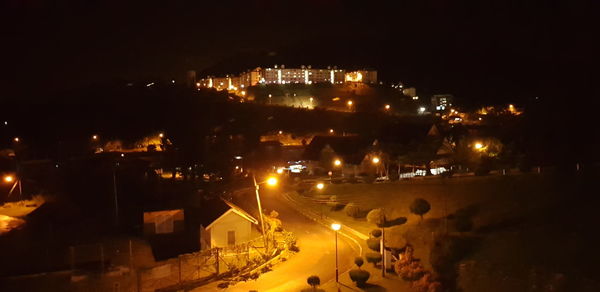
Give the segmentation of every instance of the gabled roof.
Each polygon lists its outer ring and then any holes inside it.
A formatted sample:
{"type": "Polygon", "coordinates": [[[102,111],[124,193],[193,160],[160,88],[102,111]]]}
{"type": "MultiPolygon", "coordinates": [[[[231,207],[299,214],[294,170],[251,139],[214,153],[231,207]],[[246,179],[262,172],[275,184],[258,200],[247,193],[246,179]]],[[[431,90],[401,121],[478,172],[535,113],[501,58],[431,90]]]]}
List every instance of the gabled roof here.
{"type": "Polygon", "coordinates": [[[316,161],[320,159],[321,151],[328,146],[347,163],[354,164],[360,164],[362,161],[372,141],[368,140],[356,135],[352,136],[315,136],[305,150],[303,155],[303,159],[316,161]]]}
{"type": "Polygon", "coordinates": [[[222,218],[228,214],[232,212],[254,224],[258,224],[258,220],[236,205],[230,202],[223,199],[213,199],[215,200],[208,201],[202,209],[200,218],[200,222],[207,230],[211,227],[222,218]]]}

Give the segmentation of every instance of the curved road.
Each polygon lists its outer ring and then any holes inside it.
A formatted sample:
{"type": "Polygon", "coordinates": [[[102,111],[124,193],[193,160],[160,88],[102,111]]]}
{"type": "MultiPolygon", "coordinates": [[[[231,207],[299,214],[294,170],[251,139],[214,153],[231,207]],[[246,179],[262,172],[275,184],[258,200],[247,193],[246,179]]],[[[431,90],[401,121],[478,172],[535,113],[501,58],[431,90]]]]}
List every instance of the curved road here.
{"type": "MultiPolygon", "coordinates": [[[[254,290],[259,292],[282,291],[299,291],[309,287],[306,280],[310,275],[319,275],[322,284],[335,280],[335,235],[332,230],[307,218],[286,203],[285,199],[273,195],[262,198],[263,208],[277,211],[285,229],[294,233],[298,239],[297,244],[300,249],[298,253],[289,258],[286,262],[280,263],[274,266],[272,271],[261,275],[258,279],[239,283],[226,289],[216,289],[216,283],[198,288],[192,291],[209,291],[246,292],[254,290]]],[[[357,246],[342,235],[338,235],[338,249],[339,271],[340,275],[352,267],[354,258],[358,255],[357,246]]]]}

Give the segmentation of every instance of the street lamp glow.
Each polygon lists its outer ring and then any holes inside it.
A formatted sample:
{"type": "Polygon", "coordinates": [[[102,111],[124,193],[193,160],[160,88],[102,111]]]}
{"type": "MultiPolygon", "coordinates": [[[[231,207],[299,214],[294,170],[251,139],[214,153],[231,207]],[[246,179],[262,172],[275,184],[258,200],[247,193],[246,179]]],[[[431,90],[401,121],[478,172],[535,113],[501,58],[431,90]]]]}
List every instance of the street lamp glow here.
{"type": "Polygon", "coordinates": [[[478,150],[483,148],[483,144],[481,143],[477,143],[474,145],[475,149],[479,149],[478,150]]]}
{"type": "Polygon", "coordinates": [[[341,224],[337,223],[333,223],[332,222],[331,227],[334,231],[339,231],[341,228],[341,224]]]}
{"type": "Polygon", "coordinates": [[[283,174],[284,170],[283,168],[279,168],[276,170],[277,174],[283,174]]]}
{"type": "Polygon", "coordinates": [[[5,177],[4,175],[4,179],[3,177],[4,182],[9,183],[14,181],[14,177],[11,175],[6,175],[5,177]]]}
{"type": "Polygon", "coordinates": [[[273,186],[277,185],[277,181],[278,182],[276,177],[269,177],[266,182],[267,182],[268,185],[273,186]]]}
{"type": "Polygon", "coordinates": [[[97,135],[93,135],[92,138],[93,140],[97,140],[98,138],[98,136],[97,135]]]}
{"type": "Polygon", "coordinates": [[[334,165],[336,166],[340,166],[342,164],[341,160],[337,159],[335,160],[334,161],[334,165]]]}
{"type": "Polygon", "coordinates": [[[316,186],[317,189],[322,190],[324,188],[324,184],[322,183],[318,183],[316,186]]]}
{"type": "Polygon", "coordinates": [[[13,142],[19,142],[20,141],[19,137],[15,137],[13,140],[15,141],[13,142]]]}
{"type": "Polygon", "coordinates": [[[381,160],[377,157],[373,157],[372,159],[372,163],[374,164],[378,164],[380,161],[381,160]]]}
{"type": "Polygon", "coordinates": [[[386,110],[388,110],[392,107],[388,104],[386,104],[385,107],[386,110]]]}
{"type": "Polygon", "coordinates": [[[164,133],[159,133],[158,137],[159,136],[161,138],[165,137],[164,136],[164,133]]]}
{"type": "Polygon", "coordinates": [[[347,103],[348,106],[352,106],[353,105],[353,101],[351,100],[350,99],[347,103]]]}

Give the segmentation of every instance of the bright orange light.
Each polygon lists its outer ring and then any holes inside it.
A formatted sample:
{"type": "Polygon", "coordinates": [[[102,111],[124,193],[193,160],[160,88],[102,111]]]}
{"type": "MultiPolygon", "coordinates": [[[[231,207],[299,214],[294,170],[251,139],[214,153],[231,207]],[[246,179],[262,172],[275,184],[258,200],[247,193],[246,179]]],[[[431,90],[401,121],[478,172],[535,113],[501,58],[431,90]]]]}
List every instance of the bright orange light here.
{"type": "Polygon", "coordinates": [[[279,174],[283,174],[284,170],[283,168],[279,168],[275,171],[279,174]]]}
{"type": "Polygon", "coordinates": [[[345,74],[345,81],[348,82],[358,82],[362,81],[363,75],[362,77],[362,73],[358,72],[350,72],[345,74]]]}
{"type": "Polygon", "coordinates": [[[277,185],[278,181],[276,177],[269,177],[266,182],[267,182],[268,185],[273,186],[277,185]]]}
{"type": "Polygon", "coordinates": [[[350,99],[347,103],[348,106],[352,106],[353,105],[353,101],[351,100],[350,99]]]}
{"type": "Polygon", "coordinates": [[[279,136],[280,135],[283,134],[283,131],[279,130],[281,131],[278,131],[279,136]]]}
{"type": "Polygon", "coordinates": [[[337,231],[341,229],[341,224],[337,223],[333,223],[332,222],[331,227],[334,231],[337,231]]]}
{"type": "Polygon", "coordinates": [[[386,110],[389,110],[391,106],[388,104],[386,104],[385,107],[386,110]]]}
{"type": "Polygon", "coordinates": [[[333,128],[332,130],[331,128],[329,131],[330,134],[333,134],[334,132],[333,128]]]}
{"type": "Polygon", "coordinates": [[[342,164],[341,160],[337,159],[334,161],[334,165],[336,166],[340,166],[342,164]]]}
{"type": "Polygon", "coordinates": [[[14,177],[11,175],[6,175],[5,177],[4,175],[4,179],[3,177],[4,182],[9,183],[14,181],[14,177]]]}
{"type": "Polygon", "coordinates": [[[97,140],[98,138],[98,136],[97,135],[93,135],[92,138],[93,140],[97,140]]]}
{"type": "Polygon", "coordinates": [[[339,97],[335,97],[331,100],[334,101],[338,101],[341,99],[339,97]]]}
{"type": "Polygon", "coordinates": [[[324,188],[324,184],[323,183],[319,183],[316,185],[317,189],[322,190],[324,188]]]}
{"type": "Polygon", "coordinates": [[[475,149],[479,150],[483,148],[483,144],[481,143],[477,143],[474,145],[475,149]]]}
{"type": "Polygon", "coordinates": [[[13,140],[15,141],[13,142],[19,142],[20,141],[19,137],[15,137],[13,140]]]}
{"type": "Polygon", "coordinates": [[[378,157],[374,157],[373,159],[372,157],[372,161],[374,164],[378,164],[380,161],[380,159],[378,157]]]}
{"type": "Polygon", "coordinates": [[[161,138],[165,137],[164,136],[164,133],[159,133],[158,137],[159,136],[161,138]]]}

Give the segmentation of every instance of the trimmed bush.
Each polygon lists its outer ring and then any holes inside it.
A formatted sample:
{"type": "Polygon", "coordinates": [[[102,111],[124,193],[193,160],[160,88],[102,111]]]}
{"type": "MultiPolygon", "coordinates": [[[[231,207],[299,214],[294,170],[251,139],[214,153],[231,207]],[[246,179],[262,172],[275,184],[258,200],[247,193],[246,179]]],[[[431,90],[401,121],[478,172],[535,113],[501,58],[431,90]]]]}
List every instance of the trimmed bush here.
{"type": "Polygon", "coordinates": [[[381,237],[382,233],[383,232],[379,229],[375,229],[371,231],[370,234],[372,237],[377,238],[381,237]]]}
{"type": "Polygon", "coordinates": [[[318,286],[320,285],[320,278],[318,276],[314,275],[311,276],[307,278],[307,283],[314,289],[318,286]]]}
{"type": "Polygon", "coordinates": [[[356,257],[354,261],[354,262],[360,270],[360,268],[364,263],[364,259],[363,261],[362,257],[356,257]]]}
{"type": "Polygon", "coordinates": [[[385,223],[385,216],[382,210],[383,209],[373,209],[368,213],[366,218],[368,222],[374,224],[379,227],[382,227],[385,223]]]}
{"type": "Polygon", "coordinates": [[[367,246],[372,250],[378,252],[380,251],[380,239],[376,238],[370,238],[366,240],[367,246]]]}
{"type": "Polygon", "coordinates": [[[359,218],[362,212],[361,211],[360,207],[354,203],[350,203],[345,206],[344,210],[347,216],[354,218],[359,218]]]}
{"type": "Polygon", "coordinates": [[[367,262],[371,263],[375,266],[380,262],[382,261],[382,256],[380,253],[374,252],[370,252],[365,255],[367,262]]]}
{"type": "Polygon", "coordinates": [[[421,217],[421,222],[423,219],[423,215],[427,213],[430,209],[431,207],[429,203],[429,202],[424,199],[420,198],[416,198],[411,204],[409,208],[411,213],[412,213],[421,217]]]}
{"type": "Polygon", "coordinates": [[[352,269],[354,270],[350,270],[349,275],[352,281],[355,282],[357,287],[364,287],[370,276],[370,274],[368,271],[360,269],[352,269]]]}

